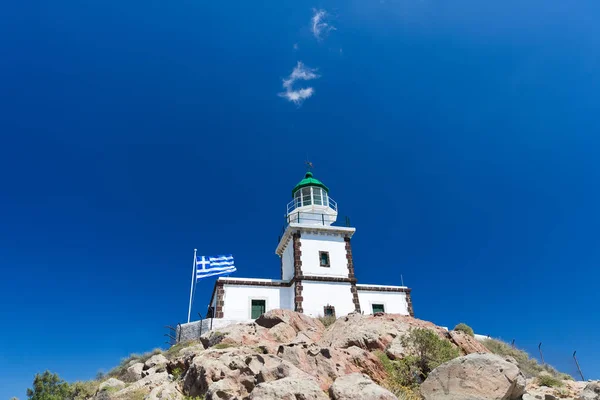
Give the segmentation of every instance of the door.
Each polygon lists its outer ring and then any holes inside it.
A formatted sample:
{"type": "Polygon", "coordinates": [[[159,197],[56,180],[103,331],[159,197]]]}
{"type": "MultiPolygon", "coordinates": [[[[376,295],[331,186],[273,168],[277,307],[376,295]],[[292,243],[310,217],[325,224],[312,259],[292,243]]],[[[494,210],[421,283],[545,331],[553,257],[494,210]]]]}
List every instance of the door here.
{"type": "Polygon", "coordinates": [[[264,314],[266,306],[265,305],[265,300],[257,300],[253,299],[252,301],[251,299],[251,318],[253,319],[257,319],[260,315],[264,314]]]}

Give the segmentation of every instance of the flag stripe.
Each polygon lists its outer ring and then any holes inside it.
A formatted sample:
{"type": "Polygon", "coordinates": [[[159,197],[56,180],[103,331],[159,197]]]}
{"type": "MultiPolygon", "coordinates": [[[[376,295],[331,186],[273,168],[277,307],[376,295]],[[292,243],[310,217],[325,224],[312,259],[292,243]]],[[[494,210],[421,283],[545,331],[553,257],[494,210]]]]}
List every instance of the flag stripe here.
{"type": "Polygon", "coordinates": [[[236,271],[235,267],[231,269],[223,271],[218,271],[206,273],[203,274],[199,273],[196,275],[196,279],[200,279],[212,276],[221,275],[231,273],[236,271]]]}

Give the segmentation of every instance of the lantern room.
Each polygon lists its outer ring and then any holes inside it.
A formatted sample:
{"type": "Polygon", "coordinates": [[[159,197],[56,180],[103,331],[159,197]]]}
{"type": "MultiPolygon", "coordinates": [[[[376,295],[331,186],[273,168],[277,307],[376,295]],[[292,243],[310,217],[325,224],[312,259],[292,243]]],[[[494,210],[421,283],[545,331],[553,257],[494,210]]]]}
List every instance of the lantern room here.
{"type": "Polygon", "coordinates": [[[329,195],[329,189],[320,181],[313,177],[312,172],[308,171],[305,176],[292,190],[292,196],[293,200],[287,205],[287,222],[314,225],[324,225],[328,226],[335,222],[337,218],[337,204],[329,195]]]}

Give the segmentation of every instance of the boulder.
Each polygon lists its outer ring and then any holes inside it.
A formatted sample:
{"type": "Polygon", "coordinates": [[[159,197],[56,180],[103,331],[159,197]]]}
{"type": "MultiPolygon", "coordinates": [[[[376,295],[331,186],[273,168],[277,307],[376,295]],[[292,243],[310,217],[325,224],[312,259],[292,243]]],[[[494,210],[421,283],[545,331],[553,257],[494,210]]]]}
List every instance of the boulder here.
{"type": "Polygon", "coordinates": [[[176,382],[170,382],[162,385],[158,386],[151,390],[150,394],[144,400],[183,400],[184,398],[183,394],[180,391],[176,382]]]}
{"type": "Polygon", "coordinates": [[[448,332],[451,341],[458,346],[462,353],[466,355],[474,353],[490,353],[488,349],[480,342],[473,337],[461,331],[453,331],[448,332]]]}
{"type": "Polygon", "coordinates": [[[337,378],[329,390],[330,395],[333,400],[362,400],[366,399],[375,400],[398,400],[396,396],[387,390],[376,384],[364,374],[358,373],[353,373],[337,378]]]}
{"type": "Polygon", "coordinates": [[[127,381],[132,382],[136,381],[142,378],[142,374],[144,367],[144,363],[138,362],[136,362],[129,367],[128,366],[126,375],[127,381]]]}
{"type": "Polygon", "coordinates": [[[144,391],[149,394],[153,389],[166,383],[170,382],[167,372],[159,372],[141,379],[122,389],[114,394],[115,399],[130,399],[132,394],[140,391],[144,391]]]}
{"type": "Polygon", "coordinates": [[[305,380],[294,378],[285,378],[274,381],[261,383],[254,388],[249,397],[250,400],[329,400],[329,398],[313,380],[305,380]]]}
{"type": "Polygon", "coordinates": [[[143,370],[147,370],[154,367],[158,369],[158,367],[164,367],[168,363],[168,359],[164,356],[161,354],[157,354],[152,356],[144,363],[144,367],[143,370]]]}
{"type": "Polygon", "coordinates": [[[247,397],[257,384],[287,377],[292,377],[307,380],[313,380],[313,378],[290,363],[270,354],[259,354],[251,348],[242,347],[240,348],[230,348],[218,350],[212,349],[204,351],[201,357],[195,357],[191,362],[184,378],[184,391],[192,397],[202,395],[210,390],[214,394],[220,393],[224,396],[233,396],[241,398],[247,397]],[[223,380],[229,380],[213,387],[212,385],[223,380]]]}
{"type": "Polygon", "coordinates": [[[120,380],[114,378],[110,378],[100,384],[98,389],[99,391],[103,391],[109,389],[121,389],[125,387],[125,383],[120,380]]]}
{"type": "Polygon", "coordinates": [[[293,328],[296,333],[302,333],[313,341],[318,340],[322,335],[325,329],[324,325],[318,319],[309,317],[304,314],[295,312],[290,310],[276,309],[268,312],[262,315],[255,321],[257,325],[270,329],[275,327],[280,324],[284,324],[293,328]]]}
{"type": "Polygon", "coordinates": [[[600,382],[591,382],[586,385],[584,389],[580,395],[577,399],[578,400],[600,400],[600,382]]]}
{"type": "Polygon", "coordinates": [[[365,373],[380,381],[384,380],[386,375],[382,365],[378,359],[370,353],[357,347],[352,347],[349,349],[336,349],[321,347],[315,344],[299,343],[301,344],[289,344],[279,346],[276,355],[283,360],[288,362],[299,368],[299,369],[316,377],[322,389],[327,390],[335,380],[341,376],[352,373],[359,372],[365,373]]]}
{"type": "Polygon", "coordinates": [[[352,346],[356,346],[366,350],[380,350],[385,351],[395,338],[402,336],[408,333],[411,328],[420,328],[429,329],[437,333],[440,338],[447,339],[447,331],[437,326],[430,322],[420,320],[407,316],[396,314],[387,314],[365,315],[355,313],[344,317],[340,318],[326,330],[319,344],[325,347],[340,348],[347,348],[352,346]]]}
{"type": "Polygon", "coordinates": [[[205,397],[208,400],[230,400],[239,399],[239,383],[232,379],[228,378],[212,383],[209,387],[205,397]]]}
{"type": "Polygon", "coordinates": [[[425,400],[470,400],[474,399],[487,400],[507,400],[520,399],[525,390],[526,379],[517,366],[496,355],[490,354],[471,354],[466,356],[459,357],[441,365],[432,371],[421,386],[421,393],[425,400]]]}
{"type": "Polygon", "coordinates": [[[206,348],[211,348],[218,344],[236,346],[254,346],[267,342],[273,341],[273,338],[267,335],[267,329],[264,328],[253,323],[241,323],[239,324],[234,324],[204,333],[200,338],[202,345],[206,348]]]}

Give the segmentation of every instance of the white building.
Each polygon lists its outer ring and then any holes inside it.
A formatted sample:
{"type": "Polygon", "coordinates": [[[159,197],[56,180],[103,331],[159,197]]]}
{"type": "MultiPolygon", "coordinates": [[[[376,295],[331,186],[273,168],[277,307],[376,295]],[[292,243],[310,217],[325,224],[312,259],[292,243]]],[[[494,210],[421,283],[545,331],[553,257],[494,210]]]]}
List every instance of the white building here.
{"type": "Polygon", "coordinates": [[[358,284],[356,279],[351,244],[351,239],[355,232],[355,227],[335,226],[338,213],[337,204],[329,195],[329,189],[321,182],[313,177],[312,172],[307,172],[305,178],[292,189],[292,200],[287,206],[287,216],[288,224],[275,251],[281,260],[280,279],[258,279],[230,277],[217,279],[211,298],[209,315],[224,322],[253,320],[266,311],[279,308],[295,310],[313,317],[331,315],[338,317],[354,312],[370,313],[383,312],[414,316],[409,287],[398,286],[358,284]]]}

